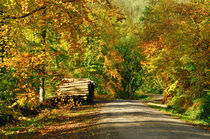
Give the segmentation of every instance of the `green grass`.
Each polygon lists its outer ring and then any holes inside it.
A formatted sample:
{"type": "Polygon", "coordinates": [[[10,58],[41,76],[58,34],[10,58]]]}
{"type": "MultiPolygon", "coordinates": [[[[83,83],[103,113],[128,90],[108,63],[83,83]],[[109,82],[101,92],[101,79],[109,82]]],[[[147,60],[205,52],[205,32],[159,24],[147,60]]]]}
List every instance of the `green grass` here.
{"type": "Polygon", "coordinates": [[[135,93],[133,98],[137,100],[148,100],[153,98],[150,96],[137,93],[135,93]]]}
{"type": "Polygon", "coordinates": [[[33,118],[25,121],[23,121],[18,125],[17,125],[14,127],[12,126],[7,129],[8,130],[3,131],[3,134],[6,135],[11,135],[17,133],[26,129],[26,128],[30,128],[28,129],[30,133],[31,132],[35,131],[35,129],[39,129],[44,127],[44,123],[47,121],[39,121],[37,118],[33,118]]]}
{"type": "Polygon", "coordinates": [[[189,116],[190,115],[181,114],[177,113],[174,109],[170,108],[165,108],[157,106],[149,105],[151,107],[167,113],[168,114],[172,116],[177,117],[180,119],[187,121],[187,122],[192,124],[195,125],[199,126],[205,129],[208,129],[210,126],[210,117],[208,117],[208,120],[204,119],[195,119],[189,116]]]}

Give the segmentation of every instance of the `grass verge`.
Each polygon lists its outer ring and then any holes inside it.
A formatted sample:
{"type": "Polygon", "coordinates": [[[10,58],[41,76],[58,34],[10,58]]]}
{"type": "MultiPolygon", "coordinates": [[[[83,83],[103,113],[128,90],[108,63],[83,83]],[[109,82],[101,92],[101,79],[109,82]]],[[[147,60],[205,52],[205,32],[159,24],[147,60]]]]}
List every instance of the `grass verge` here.
{"type": "MultiPolygon", "coordinates": [[[[159,110],[169,115],[176,117],[178,117],[178,118],[183,120],[190,124],[192,124],[192,125],[200,127],[206,130],[210,131],[210,121],[208,120],[200,119],[201,120],[191,118],[190,116],[182,114],[177,113],[177,112],[170,108],[166,108],[158,106],[156,106],[148,104],[148,106],[159,110]]],[[[208,118],[209,119],[210,119],[210,117],[208,118]]]]}
{"type": "Polygon", "coordinates": [[[149,95],[148,95],[137,93],[134,94],[134,99],[139,100],[151,100],[153,97],[149,95]]]}

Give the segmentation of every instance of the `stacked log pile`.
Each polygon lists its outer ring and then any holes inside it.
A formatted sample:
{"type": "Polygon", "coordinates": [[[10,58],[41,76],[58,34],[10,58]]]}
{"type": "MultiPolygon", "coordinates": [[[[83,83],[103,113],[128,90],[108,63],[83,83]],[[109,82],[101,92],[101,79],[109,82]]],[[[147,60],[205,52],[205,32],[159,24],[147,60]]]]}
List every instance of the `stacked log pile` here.
{"type": "Polygon", "coordinates": [[[75,105],[85,103],[93,103],[94,91],[94,86],[95,88],[94,82],[88,79],[80,79],[68,78],[64,78],[61,83],[59,87],[58,86],[58,91],[56,95],[57,96],[50,97],[48,101],[49,101],[51,105],[55,105],[60,103],[61,104],[68,104],[73,102],[71,101],[73,101],[75,105]]]}
{"type": "Polygon", "coordinates": [[[78,79],[68,78],[64,78],[62,81],[60,87],[59,85],[59,90],[57,94],[58,95],[75,95],[73,96],[80,95],[88,95],[89,93],[88,88],[88,84],[89,84],[93,81],[86,79],[78,79]]]}

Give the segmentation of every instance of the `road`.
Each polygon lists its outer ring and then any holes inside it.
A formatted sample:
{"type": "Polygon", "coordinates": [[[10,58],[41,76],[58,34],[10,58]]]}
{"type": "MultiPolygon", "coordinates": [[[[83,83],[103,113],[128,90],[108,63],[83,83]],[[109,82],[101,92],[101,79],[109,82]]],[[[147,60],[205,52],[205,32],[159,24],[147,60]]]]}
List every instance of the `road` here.
{"type": "MultiPolygon", "coordinates": [[[[135,100],[112,100],[114,101],[109,101],[98,103],[99,109],[92,113],[88,115],[80,117],[73,117],[66,120],[64,115],[64,119],[53,124],[51,126],[46,124],[44,128],[40,130],[44,133],[43,135],[42,132],[22,133],[12,137],[15,138],[32,138],[43,139],[47,138],[76,139],[210,139],[210,132],[188,124],[183,121],[164,114],[157,110],[144,105],[143,101],[135,100]],[[71,122],[72,118],[77,122],[71,122]],[[88,124],[84,124],[87,119],[88,124]],[[78,122],[83,121],[83,123],[78,122]]],[[[157,99],[162,99],[160,98],[154,98],[157,99]]]]}
{"type": "Polygon", "coordinates": [[[133,100],[117,100],[106,103],[102,109],[101,113],[101,117],[97,125],[97,127],[93,134],[93,136],[89,138],[106,139],[170,139],[210,139],[210,135],[209,131],[204,130],[197,127],[194,127],[180,120],[163,114],[159,111],[149,107],[143,104],[142,102],[133,100]]]}

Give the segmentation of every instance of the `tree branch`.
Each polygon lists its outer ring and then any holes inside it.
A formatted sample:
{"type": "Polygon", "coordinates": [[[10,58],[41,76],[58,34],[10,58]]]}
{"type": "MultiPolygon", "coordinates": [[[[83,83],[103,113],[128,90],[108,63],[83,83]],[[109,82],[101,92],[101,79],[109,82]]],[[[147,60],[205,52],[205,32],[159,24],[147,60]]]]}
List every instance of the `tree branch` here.
{"type": "Polygon", "coordinates": [[[109,8],[113,8],[112,4],[111,3],[109,0],[105,0],[109,8]]]}
{"type": "Polygon", "coordinates": [[[33,11],[29,13],[18,17],[12,16],[7,16],[4,18],[2,19],[19,19],[27,17],[37,12],[46,8],[46,6],[43,6],[39,8],[34,10],[33,11]]]}
{"type": "Polygon", "coordinates": [[[76,2],[76,0],[64,0],[61,2],[65,3],[72,2],[76,2]]]}

